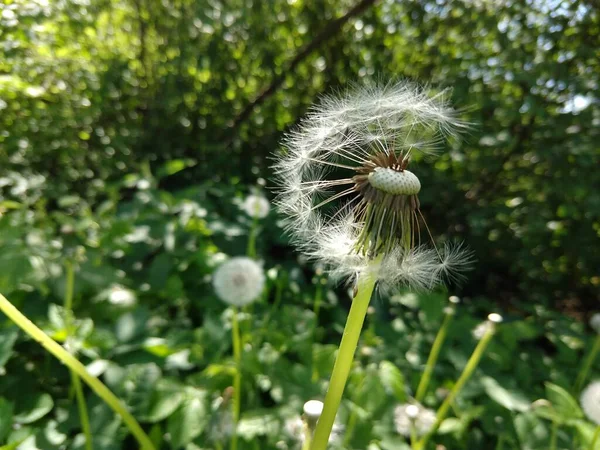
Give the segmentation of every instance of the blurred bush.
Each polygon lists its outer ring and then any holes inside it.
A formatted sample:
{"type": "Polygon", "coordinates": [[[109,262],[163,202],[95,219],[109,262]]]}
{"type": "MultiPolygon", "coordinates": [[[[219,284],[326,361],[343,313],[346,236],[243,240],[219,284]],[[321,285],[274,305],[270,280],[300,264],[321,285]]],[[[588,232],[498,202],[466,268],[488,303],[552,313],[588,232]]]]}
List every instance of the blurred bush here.
{"type": "MultiPolygon", "coordinates": [[[[424,184],[422,206],[435,233],[464,240],[475,250],[479,265],[464,292],[487,296],[523,307],[532,302],[554,302],[567,309],[595,306],[599,298],[600,176],[600,135],[599,83],[600,13],[593,1],[364,1],[344,20],[356,4],[349,1],[272,1],[137,0],[60,2],[5,0],[0,17],[0,41],[5,56],[0,60],[0,207],[5,214],[18,209],[26,226],[35,227],[52,252],[51,237],[65,225],[92,238],[106,213],[147,183],[156,183],[163,201],[182,189],[199,201],[218,200],[227,182],[241,186],[269,176],[269,155],[277,149],[282,130],[292,126],[318,95],[351,82],[402,77],[453,88],[452,101],[473,126],[463,142],[454,142],[433,165],[421,164],[419,168],[424,184]]],[[[5,289],[18,265],[9,252],[3,250],[2,283],[5,289]]],[[[19,246],[11,234],[2,234],[3,248],[19,246]]]]}

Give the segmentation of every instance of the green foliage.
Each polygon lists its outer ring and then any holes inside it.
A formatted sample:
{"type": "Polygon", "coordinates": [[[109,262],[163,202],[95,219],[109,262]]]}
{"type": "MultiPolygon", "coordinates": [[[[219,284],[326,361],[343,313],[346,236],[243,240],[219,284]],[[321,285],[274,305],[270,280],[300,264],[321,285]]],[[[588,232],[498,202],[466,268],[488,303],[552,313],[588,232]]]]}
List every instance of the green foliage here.
{"type": "MultiPolygon", "coordinates": [[[[0,223],[0,291],[49,335],[69,349],[116,393],[162,449],[216,449],[230,409],[229,389],[235,368],[231,355],[229,310],[214,297],[209,276],[226,255],[244,255],[252,220],[237,207],[259,178],[269,180],[269,155],[276,151],[281,133],[295,123],[320,94],[350,82],[401,76],[452,89],[452,101],[472,128],[462,142],[452,142],[436,162],[418,161],[422,208],[435,235],[464,240],[475,252],[479,264],[466,285],[456,290],[464,299],[450,328],[423,404],[438,408],[476,345],[470,332],[490,310],[510,311],[477,371],[460,395],[432,442],[454,448],[549,448],[553,423],[558,423],[557,449],[590,445],[596,428],[584,417],[572,386],[592,337],[579,322],[563,313],[593,311],[598,305],[600,254],[599,130],[600,18],[594,2],[380,1],[356,16],[288,71],[289,62],[329,24],[352,8],[353,2],[154,0],[55,2],[5,0],[0,13],[0,223]],[[74,310],[72,319],[62,308],[66,259],[76,265],[74,310]],[[240,113],[279,75],[284,83],[240,121],[240,113]]],[[[258,254],[270,271],[264,297],[240,318],[244,344],[240,450],[294,448],[285,428],[286,419],[299,416],[304,400],[323,397],[349,303],[345,287],[327,284],[291,252],[275,212],[258,224],[258,254]]],[[[394,450],[409,448],[393,427],[393,407],[413,396],[446,305],[446,293],[408,294],[374,299],[339,417],[346,426],[343,448],[394,450]]],[[[84,449],[84,442],[67,369],[0,316],[0,449],[84,449]]],[[[95,450],[131,449],[135,442],[114,412],[86,390],[95,450]]],[[[600,373],[595,362],[590,379],[600,373]]]]}

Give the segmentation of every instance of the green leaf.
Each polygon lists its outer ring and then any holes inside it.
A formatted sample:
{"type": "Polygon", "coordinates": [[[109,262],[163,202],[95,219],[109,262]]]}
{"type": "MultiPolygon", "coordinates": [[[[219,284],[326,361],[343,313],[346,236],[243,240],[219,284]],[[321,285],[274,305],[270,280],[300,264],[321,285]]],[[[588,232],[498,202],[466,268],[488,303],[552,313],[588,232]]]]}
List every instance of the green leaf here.
{"type": "Polygon", "coordinates": [[[5,399],[0,396],[0,442],[3,442],[11,429],[13,418],[13,407],[12,403],[5,399]]]}
{"type": "Polygon", "coordinates": [[[496,380],[490,377],[483,377],[481,382],[487,394],[496,402],[511,411],[518,411],[523,412],[529,410],[530,406],[530,402],[528,400],[522,393],[506,389],[499,384],[496,380]]]}
{"type": "Polygon", "coordinates": [[[22,402],[19,406],[19,413],[14,416],[14,421],[21,424],[28,424],[36,421],[43,417],[51,411],[54,405],[54,401],[50,395],[46,393],[42,393],[40,394],[28,395],[24,397],[22,402]]]}
{"type": "Polygon", "coordinates": [[[237,434],[247,440],[252,440],[259,436],[271,435],[275,434],[279,426],[279,422],[277,418],[265,410],[261,411],[255,411],[249,414],[247,414],[239,421],[237,434]]]}
{"type": "Polygon", "coordinates": [[[185,397],[182,388],[178,385],[164,380],[160,380],[157,385],[156,388],[152,394],[148,411],[144,416],[144,420],[153,423],[161,421],[172,415],[182,403],[185,397]]]}
{"type": "Polygon", "coordinates": [[[570,419],[581,418],[583,417],[583,413],[576,399],[563,388],[548,381],[545,385],[547,397],[558,414],[560,416],[564,419],[570,419]]]}
{"type": "Polygon", "coordinates": [[[3,368],[6,363],[12,354],[12,350],[18,336],[18,331],[14,329],[10,330],[0,330],[0,368],[3,368]]]}
{"type": "Polygon", "coordinates": [[[206,426],[209,419],[205,402],[205,394],[200,391],[195,391],[190,395],[189,393],[182,405],[168,418],[167,430],[171,437],[171,443],[173,448],[180,448],[185,446],[202,433],[206,426]]]}
{"type": "Polygon", "coordinates": [[[406,400],[405,381],[403,374],[394,364],[389,361],[382,361],[379,366],[379,374],[381,382],[388,393],[393,395],[398,402],[403,402],[406,400]]]}

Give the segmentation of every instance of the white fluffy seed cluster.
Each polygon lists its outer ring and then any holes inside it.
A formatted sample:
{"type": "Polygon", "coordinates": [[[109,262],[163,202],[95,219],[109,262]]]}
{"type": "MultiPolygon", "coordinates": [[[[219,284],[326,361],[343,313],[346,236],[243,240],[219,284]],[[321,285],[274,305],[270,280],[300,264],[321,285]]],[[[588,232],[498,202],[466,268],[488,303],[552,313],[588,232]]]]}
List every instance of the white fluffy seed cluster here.
{"type": "Polygon", "coordinates": [[[590,420],[599,425],[600,425],[600,381],[594,381],[587,386],[582,392],[580,399],[581,406],[585,414],[590,420]]]}
{"type": "Polygon", "coordinates": [[[402,404],[395,407],[394,414],[394,423],[396,431],[403,436],[410,437],[413,426],[418,436],[424,435],[431,430],[436,421],[436,414],[434,411],[415,403],[416,404],[402,404]]]}
{"type": "Polygon", "coordinates": [[[241,209],[247,214],[251,217],[260,219],[265,218],[268,214],[270,210],[270,204],[268,200],[264,197],[260,195],[254,195],[252,194],[247,196],[243,203],[241,205],[241,209]]]}
{"type": "Polygon", "coordinates": [[[375,188],[384,192],[395,195],[411,195],[418,194],[421,188],[420,180],[412,172],[405,170],[400,172],[389,168],[377,168],[375,171],[369,174],[369,183],[375,188]]]}
{"type": "MultiPolygon", "coordinates": [[[[346,279],[358,276],[376,276],[379,289],[395,289],[400,286],[428,290],[449,279],[460,279],[464,270],[469,269],[473,262],[460,246],[447,245],[438,252],[428,247],[420,246],[407,250],[398,243],[397,248],[387,249],[379,267],[374,267],[372,256],[356,250],[365,224],[356,221],[360,211],[355,209],[360,196],[356,192],[353,179],[359,168],[370,164],[375,154],[402,154],[409,159],[412,153],[435,154],[446,135],[454,135],[465,126],[447,104],[445,92],[434,94],[409,82],[358,86],[336,95],[325,97],[284,140],[284,152],[278,156],[274,168],[280,189],[275,205],[286,218],[287,229],[298,249],[327,269],[335,277],[346,279]]],[[[394,175],[384,170],[374,172],[369,181],[375,187],[389,193],[415,193],[420,191],[420,183],[415,175],[405,170],[403,175],[394,175]]]]}
{"type": "Polygon", "coordinates": [[[215,272],[213,278],[213,286],[218,297],[223,301],[228,304],[236,306],[243,306],[252,302],[258,298],[263,290],[265,282],[265,275],[262,266],[252,259],[245,257],[236,257],[230,259],[221,265],[215,272]]]}
{"type": "Polygon", "coordinates": [[[589,322],[590,326],[596,333],[600,334],[600,313],[596,313],[591,316],[591,317],[589,322]]]}

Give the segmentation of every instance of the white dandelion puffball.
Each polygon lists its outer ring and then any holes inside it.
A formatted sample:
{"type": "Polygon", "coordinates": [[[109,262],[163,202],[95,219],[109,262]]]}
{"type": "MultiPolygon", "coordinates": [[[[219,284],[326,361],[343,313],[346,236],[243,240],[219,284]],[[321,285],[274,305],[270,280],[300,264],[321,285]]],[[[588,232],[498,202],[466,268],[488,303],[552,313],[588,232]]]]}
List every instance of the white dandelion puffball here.
{"type": "Polygon", "coordinates": [[[436,421],[436,413],[432,410],[426,408],[419,404],[403,404],[397,406],[394,411],[394,423],[397,433],[410,438],[412,428],[413,426],[418,436],[426,435],[432,428],[436,421]]]}
{"type": "Polygon", "coordinates": [[[600,313],[596,313],[591,316],[591,317],[589,322],[590,326],[596,333],[600,334],[600,313]]]}
{"type": "Polygon", "coordinates": [[[217,268],[213,277],[213,286],[219,298],[226,303],[235,306],[244,306],[256,300],[262,292],[265,282],[265,275],[262,266],[252,259],[245,257],[236,257],[230,259],[217,268]]]}
{"type": "Polygon", "coordinates": [[[583,410],[587,417],[596,424],[600,425],[600,381],[594,381],[587,386],[583,391],[581,395],[580,402],[583,410]]]}
{"type": "Polygon", "coordinates": [[[257,218],[261,219],[266,217],[270,210],[270,204],[268,200],[264,197],[259,195],[248,195],[244,201],[241,206],[241,209],[247,213],[250,217],[257,218]]]}
{"type": "Polygon", "coordinates": [[[434,94],[407,82],[369,87],[356,87],[338,95],[326,97],[308,113],[296,130],[288,134],[283,142],[284,150],[274,166],[280,190],[276,202],[277,207],[287,218],[286,226],[294,244],[305,254],[326,267],[335,277],[350,278],[359,275],[376,277],[380,288],[389,289],[402,285],[427,290],[446,280],[459,280],[471,264],[470,254],[459,245],[447,245],[437,249],[421,213],[418,195],[423,187],[416,170],[407,168],[416,154],[434,155],[448,135],[454,135],[465,126],[447,104],[444,92],[434,94]]]}

